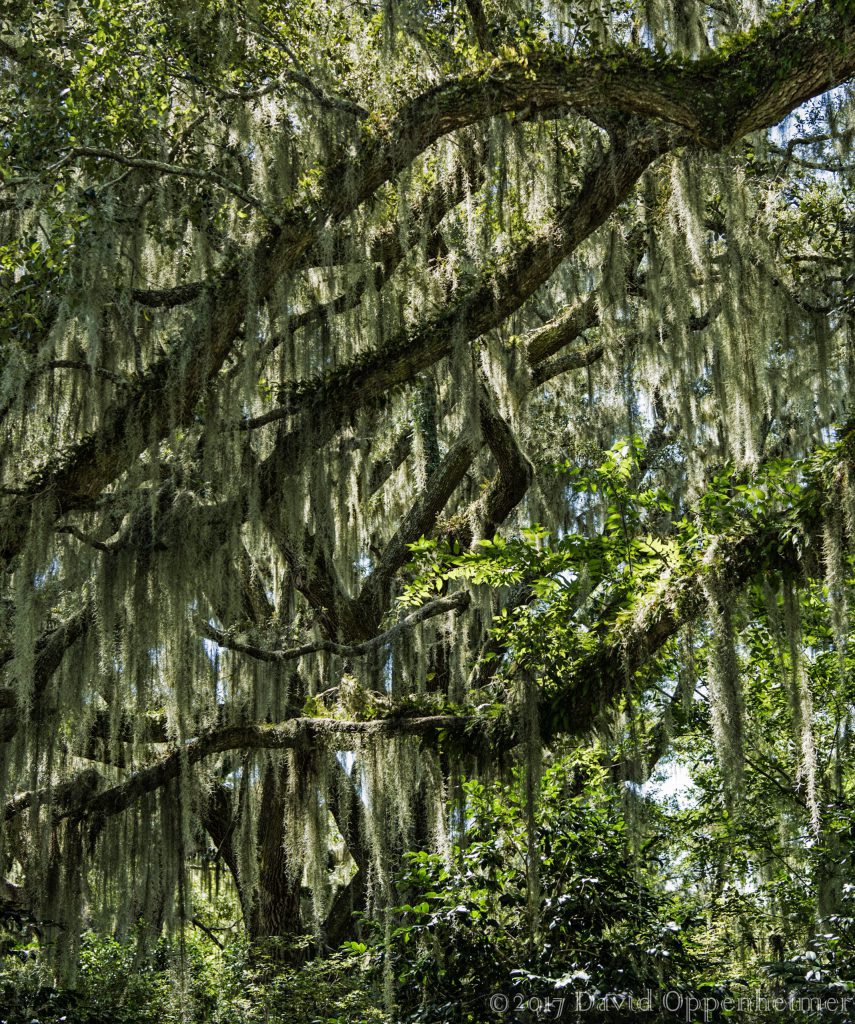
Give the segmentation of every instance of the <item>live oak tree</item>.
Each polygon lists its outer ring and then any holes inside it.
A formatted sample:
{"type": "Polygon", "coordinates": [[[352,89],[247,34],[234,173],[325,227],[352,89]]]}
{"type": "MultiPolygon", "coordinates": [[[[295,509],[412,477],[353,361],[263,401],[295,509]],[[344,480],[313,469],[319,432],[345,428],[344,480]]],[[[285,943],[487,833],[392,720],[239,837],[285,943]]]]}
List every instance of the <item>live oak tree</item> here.
{"type": "Polygon", "coordinates": [[[765,572],[788,621],[781,633],[807,790],[816,804],[809,693],[799,661],[794,589],[805,576],[823,580],[845,669],[847,546],[853,532],[852,433],[832,433],[851,414],[853,262],[852,154],[855,14],[848,0],[779,6],[732,2],[367,2],[13,2],[0,12],[2,360],[0,371],[0,557],[4,572],[0,625],[0,759],[6,802],[1,854],[9,902],[60,933],[71,961],[81,914],[104,928],[169,927],[192,917],[188,862],[205,849],[231,872],[252,937],[287,936],[309,927],[331,945],[349,933],[352,908],[385,906],[401,850],[448,843],[454,782],[462,768],[486,772],[516,755],[536,774],[541,745],[608,726],[631,711],[694,622],[714,631],[708,685],[716,744],[726,776],[736,782],[743,766],[740,668],[734,642],[735,595],[765,572]],[[747,487],[775,459],[779,475],[745,508],[727,490],[747,487]],[[506,548],[500,540],[535,522],[546,525],[506,548]],[[331,849],[345,849],[346,871],[330,871],[331,849]]]}

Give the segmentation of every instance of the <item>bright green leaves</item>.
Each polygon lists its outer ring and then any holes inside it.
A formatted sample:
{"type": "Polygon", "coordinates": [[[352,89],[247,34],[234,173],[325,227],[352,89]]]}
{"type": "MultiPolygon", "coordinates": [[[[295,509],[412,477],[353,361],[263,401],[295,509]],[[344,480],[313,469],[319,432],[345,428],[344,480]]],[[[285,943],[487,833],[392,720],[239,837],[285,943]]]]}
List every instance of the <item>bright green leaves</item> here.
{"type": "Polygon", "coordinates": [[[669,980],[674,983],[689,966],[680,927],[675,923],[671,898],[654,888],[655,867],[639,856],[634,865],[619,795],[604,789],[603,769],[595,754],[588,752],[561,759],[543,774],[531,836],[527,835],[531,822],[518,776],[511,784],[489,786],[472,780],[462,785],[460,814],[465,818],[460,840],[448,859],[422,851],[408,854],[397,886],[405,900],[394,909],[391,950],[399,997],[404,1005],[421,1004],[422,1019],[440,1019],[441,1005],[473,1006],[473,1014],[459,1020],[492,1020],[478,1003],[489,992],[542,992],[560,978],[567,991],[653,984],[664,962],[669,980]],[[533,850],[538,858],[541,888],[537,911],[542,926],[534,938],[529,931],[529,877],[527,859],[533,850]]]}
{"type": "MultiPolygon", "coordinates": [[[[475,588],[488,588],[497,596],[492,636],[505,652],[504,670],[512,674],[521,669],[535,672],[540,681],[566,679],[576,659],[590,651],[593,642],[633,605],[633,594],[671,568],[678,559],[675,539],[648,531],[650,526],[667,520],[672,506],[662,490],[637,486],[644,445],[639,439],[619,440],[592,473],[583,473],[567,465],[558,468],[577,497],[597,503],[603,528],[592,536],[571,533],[557,538],[540,524],[521,530],[519,537],[484,539],[474,550],[460,551],[443,543],[424,539],[411,546],[413,565],[401,599],[404,604],[418,605],[455,580],[475,588]]],[[[497,658],[496,652],[487,652],[488,661],[497,658]]]]}
{"type": "MultiPolygon", "coordinates": [[[[416,607],[450,586],[465,584],[493,606],[492,643],[482,656],[492,675],[511,679],[521,671],[533,672],[544,689],[565,684],[611,629],[631,628],[636,618],[673,606],[675,616],[683,614],[681,602],[695,592],[689,581],[706,579],[709,573],[762,572],[784,565],[794,572],[807,549],[817,550],[816,530],[831,480],[848,454],[851,439],[846,435],[804,461],[768,460],[750,481],[727,466],[712,477],[694,512],[675,520],[673,505],[663,488],[644,485],[645,451],[639,439],[619,440],[593,470],[585,472],[563,463],[557,470],[568,482],[571,499],[593,504],[602,527],[597,532],[556,537],[540,525],[524,529],[515,538],[494,537],[465,552],[442,541],[424,539],[411,546],[413,557],[400,601],[416,607]]],[[[699,607],[685,613],[697,616],[699,607]]]]}

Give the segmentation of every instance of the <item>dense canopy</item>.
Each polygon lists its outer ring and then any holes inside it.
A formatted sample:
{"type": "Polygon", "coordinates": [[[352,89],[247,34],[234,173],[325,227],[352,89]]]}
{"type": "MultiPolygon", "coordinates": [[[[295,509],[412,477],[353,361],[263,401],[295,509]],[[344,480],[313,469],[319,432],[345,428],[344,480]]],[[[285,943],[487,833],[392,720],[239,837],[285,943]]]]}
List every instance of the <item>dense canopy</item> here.
{"type": "MultiPolygon", "coordinates": [[[[849,0],[776,5],[735,0],[627,0],[613,5],[562,0],[318,0],[15,2],[0,10],[0,563],[0,772],[7,800],[0,852],[7,906],[54,930],[68,968],[83,924],[124,935],[140,925],[151,935],[194,918],[195,865],[228,869],[251,937],[312,934],[323,949],[354,935],[352,908],[377,913],[395,901],[395,873],[404,849],[446,851],[463,825],[461,773],[489,778],[521,763],[532,800],[543,757],[599,736],[615,779],[641,785],[683,727],[709,734],[729,807],[761,739],[773,677],[784,683],[783,737],[797,801],[815,836],[829,825],[823,802],[846,799],[851,775],[847,592],[855,521],[854,342],[855,15],[849,0]],[[818,650],[828,650],[826,689],[810,682],[818,650]]],[[[839,877],[823,887],[826,913],[840,895],[839,877]]]]}

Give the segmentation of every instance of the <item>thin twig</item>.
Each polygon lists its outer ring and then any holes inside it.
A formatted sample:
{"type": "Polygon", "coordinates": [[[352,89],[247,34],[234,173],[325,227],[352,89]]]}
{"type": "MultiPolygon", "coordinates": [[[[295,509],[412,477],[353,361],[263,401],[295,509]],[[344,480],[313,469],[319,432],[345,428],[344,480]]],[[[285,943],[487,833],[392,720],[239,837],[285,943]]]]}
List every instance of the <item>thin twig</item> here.
{"type": "Polygon", "coordinates": [[[274,223],[278,223],[278,217],[259,200],[236,184],[215,171],[205,170],[137,156],[131,156],[103,148],[84,146],[71,149],[59,160],[46,169],[51,174],[68,163],[79,158],[88,158],[111,161],[130,168],[156,171],[160,173],[210,182],[219,186],[249,206],[257,210],[274,223]]]}
{"type": "Polygon", "coordinates": [[[468,606],[470,599],[468,591],[458,591],[452,595],[429,602],[407,615],[384,632],[360,644],[350,645],[328,640],[322,640],[283,650],[263,648],[232,639],[227,632],[220,630],[203,620],[197,619],[200,630],[210,639],[225,648],[263,661],[279,663],[290,661],[315,653],[325,652],[345,657],[362,657],[381,647],[391,639],[405,630],[435,616],[452,611],[461,611],[468,606]]]}

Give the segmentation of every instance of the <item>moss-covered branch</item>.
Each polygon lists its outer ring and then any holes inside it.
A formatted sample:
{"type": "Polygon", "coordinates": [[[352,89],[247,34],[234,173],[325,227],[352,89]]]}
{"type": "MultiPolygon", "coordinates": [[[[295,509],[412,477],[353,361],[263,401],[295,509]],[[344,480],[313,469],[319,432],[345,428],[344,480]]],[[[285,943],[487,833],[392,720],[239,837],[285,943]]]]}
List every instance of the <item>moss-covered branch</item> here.
{"type": "MultiPolygon", "coordinates": [[[[617,113],[638,117],[659,128],[643,132],[594,179],[590,179],[558,235],[547,244],[566,255],[613,211],[643,170],[658,154],[686,138],[717,148],[750,131],[775,123],[801,102],[845,80],[855,68],[852,19],[845,5],[814,2],[772,21],[703,60],[683,62],[636,48],[577,58],[551,49],[498,59],[475,75],[442,84],[408,102],[398,113],[363,120],[358,144],[351,142],[318,173],[312,197],[294,196],[292,209],[278,213],[280,222],[259,240],[245,266],[229,268],[206,292],[204,308],[179,345],[145,368],[104,414],[98,427],[21,482],[21,494],[5,495],[0,503],[0,562],[7,566],[26,543],[33,498],[49,496],[52,517],[92,507],[102,490],[119,477],[142,451],[192,420],[198,402],[233,351],[247,313],[247,277],[253,280],[255,301],[264,301],[276,284],[292,273],[321,234],[366,201],[437,139],[493,114],[568,106],[588,116],[617,113]]],[[[355,406],[409,378],[447,351],[450,322],[438,321],[429,332],[402,339],[371,356],[366,364],[306,389],[300,403],[309,410],[343,393],[349,397],[337,404],[331,421],[341,424],[355,406]]],[[[504,296],[528,294],[550,274],[554,260],[533,260],[529,246],[508,272],[499,275],[499,301],[476,292],[451,319],[476,336],[511,312],[504,296]]],[[[278,466],[292,464],[298,448],[320,441],[304,428],[303,434],[285,436],[277,454],[278,466]]]]}

